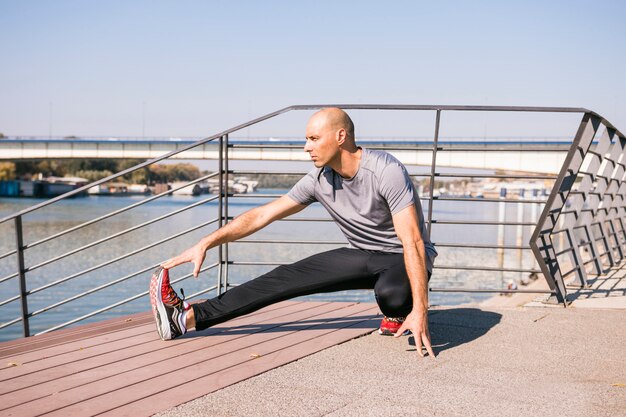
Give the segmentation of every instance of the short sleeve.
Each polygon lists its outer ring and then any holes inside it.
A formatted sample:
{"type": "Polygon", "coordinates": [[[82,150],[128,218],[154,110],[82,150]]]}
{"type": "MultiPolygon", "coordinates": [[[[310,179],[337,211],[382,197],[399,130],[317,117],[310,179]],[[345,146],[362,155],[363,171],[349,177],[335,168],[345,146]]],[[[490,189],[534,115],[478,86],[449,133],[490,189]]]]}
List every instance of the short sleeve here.
{"type": "Polygon", "coordinates": [[[290,198],[299,204],[305,205],[309,205],[312,203],[318,201],[315,197],[315,175],[311,172],[305,176],[298,181],[287,194],[290,198]]]}
{"type": "Polygon", "coordinates": [[[403,209],[414,203],[414,190],[413,185],[406,169],[400,163],[391,163],[385,167],[379,178],[379,190],[381,195],[386,201],[389,207],[391,214],[394,215],[403,209]]]}

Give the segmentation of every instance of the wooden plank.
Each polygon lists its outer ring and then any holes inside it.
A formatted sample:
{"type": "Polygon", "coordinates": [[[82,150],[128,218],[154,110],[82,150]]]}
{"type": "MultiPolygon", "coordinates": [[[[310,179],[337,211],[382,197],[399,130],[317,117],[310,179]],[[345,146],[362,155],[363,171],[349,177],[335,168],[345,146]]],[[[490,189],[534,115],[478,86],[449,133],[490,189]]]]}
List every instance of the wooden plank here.
{"type": "MultiPolygon", "coordinates": [[[[19,375],[67,363],[67,358],[58,356],[72,354],[72,361],[97,355],[104,352],[131,346],[155,339],[155,330],[154,319],[150,313],[150,321],[142,326],[134,327],[100,335],[96,335],[84,340],[70,340],[63,344],[54,344],[46,349],[40,349],[7,358],[5,360],[21,364],[24,367],[16,368],[5,368],[0,371],[0,382],[6,380],[14,378],[19,375]],[[37,364],[38,368],[32,368],[33,362],[46,359],[45,364],[37,364]]],[[[253,313],[255,315],[299,305],[299,302],[290,302],[277,304],[253,313]]],[[[236,323],[235,320],[229,323],[236,323]]]]}
{"type": "MultiPolygon", "coordinates": [[[[259,348],[261,344],[265,346],[276,346],[274,350],[287,348],[302,339],[309,339],[317,336],[317,332],[311,332],[310,329],[324,329],[325,333],[334,331],[339,327],[345,327],[355,323],[349,319],[337,317],[360,315],[364,312],[372,312],[376,309],[370,305],[346,305],[309,320],[300,318],[305,322],[290,321],[291,317],[277,318],[281,327],[267,330],[243,337],[230,343],[224,343],[190,351],[185,354],[170,354],[168,359],[160,360],[157,366],[143,366],[125,374],[78,387],[7,410],[4,412],[37,414],[55,410],[52,414],[67,416],[72,415],[94,414],[114,408],[159,392],[165,387],[169,388],[187,382],[191,379],[200,377],[235,366],[243,361],[250,361],[250,350],[259,348]],[[245,344],[240,343],[245,340],[245,344]]],[[[208,341],[215,338],[197,338],[201,341],[208,341]]],[[[362,333],[371,331],[371,327],[366,330],[360,329],[362,333]]],[[[358,320],[362,321],[368,319],[361,316],[358,320]]]]}
{"type": "Polygon", "coordinates": [[[5,358],[17,354],[36,350],[56,345],[65,343],[72,340],[79,340],[88,338],[94,335],[114,332],[123,328],[130,328],[142,325],[153,320],[151,312],[143,312],[134,315],[110,319],[101,322],[82,325],[66,329],[62,329],[41,335],[28,337],[0,343],[0,358],[5,358]]]}
{"type": "MultiPolygon", "coordinates": [[[[335,316],[335,310],[345,307],[343,303],[302,303],[310,308],[291,311],[283,309],[268,321],[274,325],[262,325],[258,316],[249,319],[250,324],[255,324],[255,329],[235,328],[209,338],[201,337],[189,338],[186,343],[180,343],[156,341],[157,345],[168,345],[168,349],[153,350],[149,349],[141,356],[130,358],[120,358],[120,361],[66,377],[52,381],[48,384],[33,386],[29,389],[13,392],[4,396],[0,400],[3,410],[15,404],[23,404],[24,411],[41,413],[57,406],[67,405],[65,401],[78,401],[81,395],[87,397],[94,396],[94,390],[107,390],[109,384],[119,384],[126,385],[147,372],[150,376],[160,375],[164,372],[173,372],[180,368],[180,358],[187,354],[191,358],[203,349],[214,357],[221,353],[228,353],[246,344],[241,339],[251,338],[250,332],[263,333],[276,337],[280,336],[279,332],[270,332],[273,328],[285,324],[285,318],[289,321],[310,319],[321,314],[328,314],[329,308],[335,316]],[[46,394],[55,394],[51,397],[45,397],[46,394]],[[71,388],[64,390],[64,384],[71,388]]],[[[19,412],[21,407],[5,411],[19,412]]]]}
{"type": "Polygon", "coordinates": [[[327,303],[305,303],[301,305],[291,304],[282,309],[267,311],[263,314],[242,317],[231,322],[237,321],[236,326],[208,329],[199,335],[212,335],[209,341],[203,341],[202,337],[180,339],[170,342],[163,342],[155,336],[149,344],[138,351],[131,349],[115,354],[91,359],[77,367],[75,363],[69,363],[60,369],[61,374],[55,379],[46,374],[42,377],[41,372],[33,375],[29,375],[19,380],[7,381],[7,388],[3,387],[4,394],[0,398],[0,410],[50,394],[123,373],[140,367],[153,365],[163,358],[167,359],[173,355],[177,355],[184,351],[192,351],[204,345],[211,346],[221,343],[225,339],[219,333],[226,333],[229,338],[235,340],[237,336],[236,332],[245,332],[244,335],[254,333],[246,327],[252,324],[259,327],[258,331],[271,327],[261,323],[276,321],[280,322],[284,320],[284,315],[301,312],[306,317],[316,313],[310,311],[317,308],[328,309],[327,303]]]}
{"type": "MultiPolygon", "coordinates": [[[[169,352],[180,345],[192,342],[195,339],[187,338],[182,338],[166,343],[159,339],[153,325],[148,325],[149,329],[138,336],[143,341],[130,345],[117,342],[105,345],[106,351],[100,352],[95,349],[71,352],[67,355],[54,357],[47,361],[41,361],[14,368],[13,376],[5,380],[0,388],[1,394],[9,394],[16,390],[39,385],[49,381],[54,381],[65,376],[88,371],[94,372],[98,367],[110,366],[123,359],[136,359],[147,352],[152,354],[162,350],[169,352]]],[[[287,305],[283,308],[270,310],[259,314],[244,316],[224,324],[209,329],[199,334],[218,334],[234,326],[262,322],[268,318],[279,317],[298,311],[311,309],[318,305],[325,305],[330,303],[318,302],[320,303],[295,303],[287,305]]]]}
{"type": "Polygon", "coordinates": [[[377,327],[380,321],[380,317],[374,317],[377,307],[371,310],[374,315],[370,319],[355,323],[342,329],[333,330],[314,335],[308,332],[310,338],[302,340],[299,344],[280,350],[265,354],[257,359],[250,359],[230,369],[225,369],[209,375],[203,376],[172,388],[164,392],[160,392],[107,411],[98,415],[111,417],[126,416],[150,416],[156,413],[198,398],[228,386],[305,357],[325,349],[369,333],[377,327]],[[171,406],[172,402],[179,403],[171,406]]]}
{"type": "MultiPolygon", "coordinates": [[[[95,323],[80,325],[66,329],[62,329],[41,335],[17,339],[13,341],[0,342],[0,359],[6,358],[18,354],[34,351],[41,349],[47,349],[53,346],[62,345],[72,341],[77,341],[87,339],[97,335],[102,335],[116,332],[121,329],[138,327],[145,324],[155,322],[151,312],[143,312],[128,316],[110,319],[95,323]]],[[[258,311],[263,311],[276,308],[281,308],[292,303],[300,303],[296,301],[287,301],[264,308],[258,311]]]]}

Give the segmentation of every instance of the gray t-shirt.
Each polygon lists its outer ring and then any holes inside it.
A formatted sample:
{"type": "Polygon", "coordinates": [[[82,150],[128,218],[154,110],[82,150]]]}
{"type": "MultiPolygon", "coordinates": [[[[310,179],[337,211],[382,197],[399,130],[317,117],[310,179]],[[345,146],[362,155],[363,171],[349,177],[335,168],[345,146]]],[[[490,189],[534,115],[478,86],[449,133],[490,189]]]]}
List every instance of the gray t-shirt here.
{"type": "Polygon", "coordinates": [[[307,205],[317,201],[325,207],[346,237],[351,247],[360,249],[402,253],[402,244],[394,229],[392,216],[413,203],[416,208],[422,238],[425,244],[428,271],[432,271],[433,260],[438,255],[430,240],[425,224],[420,200],[406,169],[398,160],[388,153],[363,148],[359,169],[353,178],[347,179],[342,177],[329,167],[315,168],[300,180],[287,194],[291,199],[300,204],[307,205]]]}

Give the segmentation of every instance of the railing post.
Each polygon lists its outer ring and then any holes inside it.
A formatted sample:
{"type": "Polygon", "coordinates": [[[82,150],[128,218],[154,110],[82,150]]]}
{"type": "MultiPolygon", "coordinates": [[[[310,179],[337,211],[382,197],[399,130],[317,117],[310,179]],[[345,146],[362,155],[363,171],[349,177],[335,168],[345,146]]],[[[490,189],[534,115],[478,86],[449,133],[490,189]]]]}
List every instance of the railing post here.
{"type": "Polygon", "coordinates": [[[16,245],[17,253],[17,263],[20,291],[21,309],[22,313],[23,333],[24,337],[30,336],[29,323],[29,318],[27,302],[27,295],[23,249],[23,238],[22,219],[20,215],[15,218],[16,245]]]}
{"type": "MultiPolygon", "coordinates": [[[[224,136],[220,136],[219,141],[218,154],[219,164],[218,162],[219,176],[219,186],[218,209],[219,215],[218,226],[220,229],[223,225],[223,201],[224,191],[223,170],[224,156],[223,158],[224,140],[224,136]]],[[[223,267],[223,245],[220,244],[218,250],[218,267],[217,290],[217,296],[221,295],[222,291],[223,267]]]]}
{"type": "MultiPolygon", "coordinates": [[[[226,178],[225,194],[224,205],[224,219],[226,225],[229,221],[229,193],[228,184],[230,172],[229,169],[229,136],[227,133],[224,138],[224,153],[225,151],[224,159],[226,178]]],[[[223,280],[224,290],[227,291],[229,284],[229,262],[228,241],[224,246],[224,259],[223,280]]]]}
{"type": "Polygon", "coordinates": [[[432,225],[432,219],[434,191],[435,182],[436,166],[436,159],[438,147],[438,141],[440,122],[440,117],[441,111],[439,108],[436,112],[436,120],[434,136],[433,149],[431,166],[430,181],[430,196],[428,208],[428,223],[427,227],[429,238],[430,240],[432,225]]]}

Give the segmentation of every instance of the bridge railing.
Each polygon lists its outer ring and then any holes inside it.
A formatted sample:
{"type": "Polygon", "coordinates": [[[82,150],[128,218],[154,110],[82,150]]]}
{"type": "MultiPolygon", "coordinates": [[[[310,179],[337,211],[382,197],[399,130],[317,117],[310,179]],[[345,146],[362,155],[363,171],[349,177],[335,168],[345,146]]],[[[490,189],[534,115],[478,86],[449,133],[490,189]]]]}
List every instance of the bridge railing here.
{"type": "MultiPolygon", "coordinates": [[[[596,273],[601,272],[602,258],[622,260],[625,234],[623,224],[623,180],[617,171],[606,174],[606,160],[623,168],[622,156],[613,153],[617,148],[611,144],[611,158],[590,149],[598,126],[607,126],[607,142],[623,144],[623,136],[598,115],[585,109],[565,108],[473,106],[348,105],[339,105],[346,110],[370,110],[434,112],[435,121],[431,146],[416,149],[410,145],[383,146],[388,152],[429,152],[431,162],[424,172],[412,168],[411,174],[420,187],[431,238],[440,252],[430,290],[434,293],[446,292],[510,293],[525,292],[551,295],[563,304],[566,299],[566,287],[563,280],[569,273],[561,273],[560,256],[570,253],[576,273],[581,274],[587,264],[594,263],[596,273]],[[437,152],[473,152],[477,149],[459,144],[442,146],[438,141],[443,112],[478,112],[500,112],[580,113],[584,116],[560,175],[453,172],[438,169],[437,152]],[[515,196],[488,197],[477,195],[437,195],[437,182],[462,177],[468,180],[539,180],[554,184],[547,200],[540,195],[528,199],[521,191],[515,196]],[[501,280],[496,286],[454,286],[455,276],[470,272],[481,274],[543,274],[551,289],[515,289],[501,280]],[[439,239],[442,234],[436,228],[446,226],[484,229],[498,227],[498,237],[496,242],[473,241],[467,242],[439,239]],[[497,265],[455,260],[461,251],[486,250],[487,258],[493,255],[501,260],[497,265]],[[500,232],[510,227],[534,231],[529,246],[518,238],[515,244],[507,243],[500,232]],[[516,253],[518,261],[533,250],[539,266],[507,265],[502,261],[508,253],[516,253]],[[568,218],[564,223],[571,249],[556,250],[551,240],[563,230],[557,227],[561,215],[568,218]],[[591,261],[579,257],[579,229],[590,235],[587,245],[594,249],[591,261]],[[601,161],[590,162],[578,189],[573,190],[582,162],[587,155],[596,155],[601,161]],[[577,204],[591,196],[599,203],[594,207],[575,207],[571,217],[566,207],[569,196],[577,204]],[[487,215],[478,220],[469,220],[464,214],[469,204],[492,208],[476,210],[487,215]],[[524,220],[524,206],[535,211],[547,203],[539,219],[524,220]],[[601,255],[593,245],[602,237],[615,243],[601,255]],[[438,218],[438,205],[455,212],[463,214],[456,218],[438,218]],[[609,221],[612,231],[604,235],[594,234],[593,227],[601,229],[609,221]],[[508,220],[506,206],[516,206],[517,220],[508,220]],[[597,178],[607,178],[605,188],[598,188],[597,178]],[[436,280],[450,271],[457,273],[451,278],[436,280]],[[610,197],[611,209],[606,205],[610,197]]],[[[0,278],[0,284],[14,283],[17,294],[0,301],[0,308],[19,302],[21,314],[0,324],[0,329],[21,323],[24,336],[30,336],[30,320],[106,289],[115,288],[133,278],[144,277],[163,260],[157,251],[174,239],[223,225],[232,219],[233,201],[251,199],[257,204],[281,194],[240,194],[229,190],[228,181],[232,175],[278,175],[277,171],[231,169],[232,154],[237,148],[254,147],[258,150],[288,148],[295,146],[234,143],[228,138],[234,133],[291,111],[316,110],[328,106],[309,105],[287,107],[203,139],[178,150],[153,159],[1,219],[0,226],[12,225],[10,234],[16,248],[0,255],[0,261],[14,260],[15,272],[0,278]],[[109,182],[209,142],[218,142],[218,170],[180,186],[29,242],[25,241],[24,217],[33,215],[42,209],[62,206],[67,200],[95,186],[109,182]],[[75,272],[60,278],[31,279],[37,270],[53,267],[72,257],[81,257],[88,249],[95,250],[130,234],[160,223],[200,206],[213,207],[215,215],[207,219],[204,212],[202,220],[172,234],[170,230],[159,238],[148,238],[149,244],[99,262],[92,262],[75,272]],[[219,193],[154,217],[127,228],[96,238],[69,250],[59,243],[72,239],[72,233],[93,226],[106,231],[108,220],[168,196],[179,189],[214,178],[219,182],[219,193]],[[99,269],[119,265],[137,254],[144,257],[141,265],[113,280],[92,285],[54,302],[32,308],[29,301],[38,294],[51,294],[53,287],[72,282],[80,277],[89,278],[99,269]],[[46,243],[50,249],[43,260],[29,260],[28,253],[46,243]]],[[[271,267],[285,262],[251,260],[234,256],[228,243],[217,247],[202,269],[215,272],[215,284],[198,290],[189,299],[214,291],[218,294],[236,285],[229,277],[229,269],[239,267],[271,267]]],[[[271,253],[271,245],[306,246],[310,249],[346,244],[342,239],[303,239],[290,228],[287,239],[246,239],[230,245],[260,245],[271,253]]],[[[37,334],[52,331],[101,314],[147,296],[147,289],[89,311],[80,311],[72,319],[37,329],[37,334]]],[[[314,222],[322,224],[331,221],[327,216],[316,218],[287,218],[282,222],[314,222]]],[[[531,143],[519,152],[538,150],[531,143]]],[[[192,276],[187,274],[173,281],[179,282],[192,276]]],[[[301,175],[305,173],[282,172],[283,175],[301,175]]],[[[45,300],[54,299],[56,295],[46,295],[45,300]]]]}

